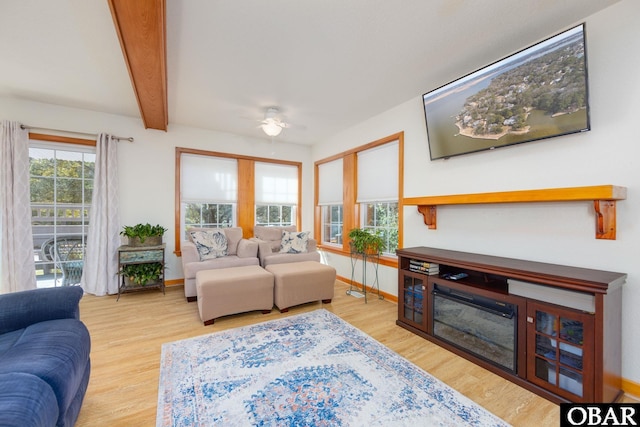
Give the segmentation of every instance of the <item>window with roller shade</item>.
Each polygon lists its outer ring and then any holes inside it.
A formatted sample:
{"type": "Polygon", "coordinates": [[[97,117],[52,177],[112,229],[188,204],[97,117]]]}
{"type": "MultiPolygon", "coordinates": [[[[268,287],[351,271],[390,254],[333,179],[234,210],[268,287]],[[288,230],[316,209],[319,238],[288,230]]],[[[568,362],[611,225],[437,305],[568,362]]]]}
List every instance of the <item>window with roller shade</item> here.
{"type": "Polygon", "coordinates": [[[354,228],[368,229],[381,234],[386,241],[386,247],[380,260],[381,264],[397,267],[396,249],[403,246],[402,230],[403,218],[402,202],[403,198],[404,132],[398,132],[372,142],[345,151],[315,162],[316,207],[315,228],[317,234],[324,237],[320,243],[327,251],[346,254],[350,253],[349,240],[346,236],[354,228]]]}
{"type": "Polygon", "coordinates": [[[187,239],[186,229],[192,227],[242,227],[244,237],[251,238],[255,224],[264,220],[271,225],[287,224],[296,225],[301,223],[300,206],[302,162],[263,158],[188,148],[176,147],[175,202],[175,253],[181,255],[181,242],[187,239]]]}
{"type": "Polygon", "coordinates": [[[321,212],[321,241],[323,244],[336,245],[342,245],[343,237],[343,163],[341,158],[333,161],[324,163],[318,165],[318,202],[321,212]]]}
{"type": "Polygon", "coordinates": [[[380,234],[384,239],[386,244],[385,253],[394,254],[398,246],[398,145],[398,141],[389,143],[371,148],[357,153],[357,178],[358,185],[356,202],[360,204],[360,220],[361,228],[367,229],[380,234]]]}
{"type": "Polygon", "coordinates": [[[181,235],[186,239],[186,230],[191,227],[206,227],[214,228],[233,227],[236,223],[235,215],[238,196],[238,174],[237,160],[232,158],[226,158],[202,155],[182,154],[181,159],[181,185],[180,192],[181,202],[180,206],[181,212],[181,235]]]}
{"type": "Polygon", "coordinates": [[[298,195],[298,166],[261,162],[255,162],[255,209],[256,225],[267,226],[282,226],[295,225],[297,213],[298,195]]]}

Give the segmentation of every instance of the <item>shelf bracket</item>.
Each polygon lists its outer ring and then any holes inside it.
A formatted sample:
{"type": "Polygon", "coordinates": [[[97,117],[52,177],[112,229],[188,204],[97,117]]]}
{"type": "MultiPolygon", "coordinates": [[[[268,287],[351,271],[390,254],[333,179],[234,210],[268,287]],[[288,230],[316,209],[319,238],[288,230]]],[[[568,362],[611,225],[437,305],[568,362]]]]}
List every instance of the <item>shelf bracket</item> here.
{"type": "Polygon", "coordinates": [[[436,219],[437,205],[417,205],[417,211],[423,215],[425,225],[430,229],[436,229],[436,219]]]}
{"type": "Polygon", "coordinates": [[[594,207],[596,215],[596,239],[601,239],[616,240],[616,201],[612,200],[594,200],[594,207]]]}

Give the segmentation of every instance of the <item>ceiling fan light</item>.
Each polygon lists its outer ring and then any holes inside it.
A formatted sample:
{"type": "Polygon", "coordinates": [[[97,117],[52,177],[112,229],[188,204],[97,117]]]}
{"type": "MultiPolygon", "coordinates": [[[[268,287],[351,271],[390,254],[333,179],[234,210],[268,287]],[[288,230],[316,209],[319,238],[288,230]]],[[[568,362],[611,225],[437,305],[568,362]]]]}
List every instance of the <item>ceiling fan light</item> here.
{"type": "Polygon", "coordinates": [[[273,137],[277,136],[281,133],[282,129],[283,128],[274,122],[274,121],[270,120],[268,122],[261,125],[262,128],[265,133],[269,136],[273,137]]]}

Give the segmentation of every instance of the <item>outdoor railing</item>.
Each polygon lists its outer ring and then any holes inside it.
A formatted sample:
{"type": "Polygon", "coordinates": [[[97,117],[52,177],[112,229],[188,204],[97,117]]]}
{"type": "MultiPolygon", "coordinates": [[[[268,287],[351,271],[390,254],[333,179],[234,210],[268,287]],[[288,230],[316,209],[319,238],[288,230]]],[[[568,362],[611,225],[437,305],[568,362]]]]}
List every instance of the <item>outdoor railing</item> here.
{"type": "Polygon", "coordinates": [[[70,240],[80,242],[85,246],[89,215],[89,206],[81,204],[61,203],[31,203],[32,225],[34,256],[38,280],[53,276],[53,280],[60,278],[64,270],[71,261],[55,259],[54,243],[70,240]]]}

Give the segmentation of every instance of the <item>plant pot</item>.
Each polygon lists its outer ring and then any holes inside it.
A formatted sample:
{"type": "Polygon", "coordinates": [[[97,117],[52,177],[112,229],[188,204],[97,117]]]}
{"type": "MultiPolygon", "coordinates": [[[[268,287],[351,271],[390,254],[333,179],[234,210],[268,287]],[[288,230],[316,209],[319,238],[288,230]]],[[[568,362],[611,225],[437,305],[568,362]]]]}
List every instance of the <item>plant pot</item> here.
{"type": "Polygon", "coordinates": [[[351,253],[365,255],[376,255],[380,254],[381,251],[376,247],[366,247],[362,250],[357,250],[353,242],[350,242],[350,249],[351,253]]]}
{"type": "Polygon", "coordinates": [[[151,236],[146,238],[145,238],[144,242],[141,242],[139,237],[128,237],[128,245],[134,247],[141,247],[158,246],[162,245],[162,236],[151,236]]]}
{"type": "Polygon", "coordinates": [[[142,284],[135,283],[134,281],[129,278],[129,277],[125,276],[124,281],[125,288],[126,287],[143,287],[151,285],[155,285],[159,283],[160,278],[152,279],[148,280],[146,283],[142,284]]]}

